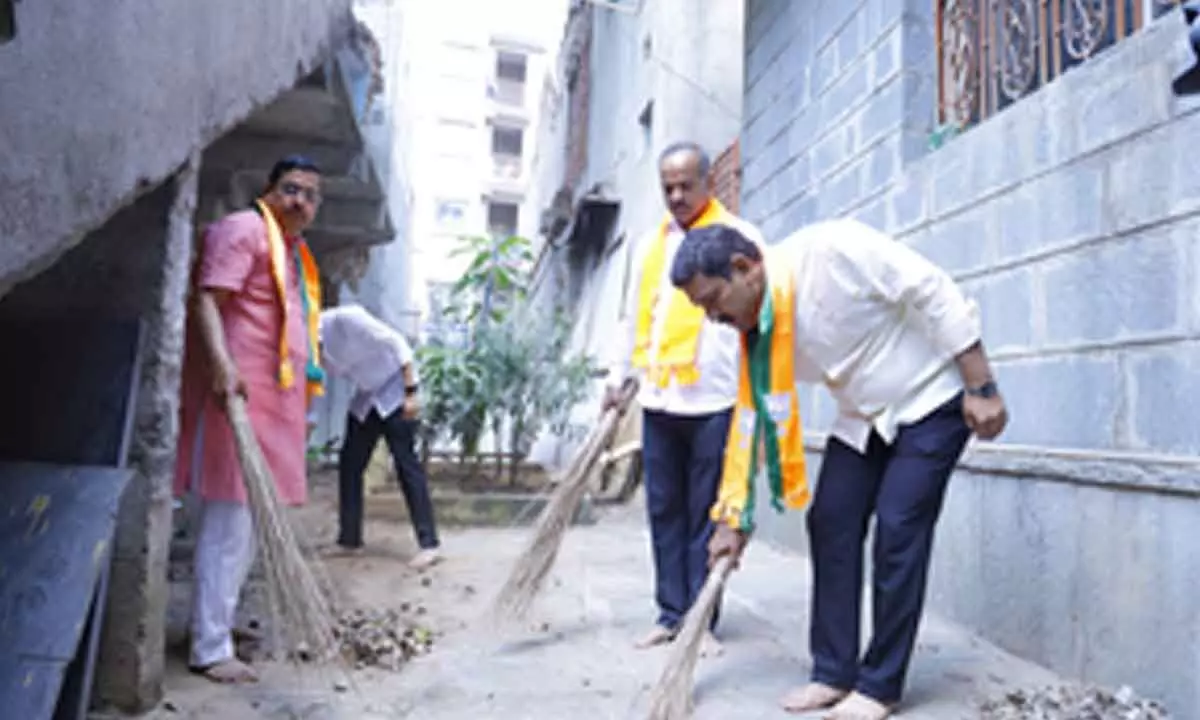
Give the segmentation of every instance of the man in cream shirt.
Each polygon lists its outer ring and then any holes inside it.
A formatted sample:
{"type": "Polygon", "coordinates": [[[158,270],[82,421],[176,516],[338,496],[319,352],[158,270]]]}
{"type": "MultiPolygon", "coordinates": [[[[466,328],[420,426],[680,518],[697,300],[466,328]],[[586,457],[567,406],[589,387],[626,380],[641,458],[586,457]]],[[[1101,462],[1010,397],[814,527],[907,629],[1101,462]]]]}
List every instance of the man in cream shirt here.
{"type": "Polygon", "coordinates": [[[324,361],[328,373],[347,377],[355,386],[356,392],[351,401],[339,459],[339,550],[354,553],[363,547],[363,476],[373,451],[381,436],[385,439],[393,457],[402,492],[409,510],[419,550],[409,564],[415,569],[426,569],[441,560],[434,511],[426,475],[415,451],[415,441],[419,425],[418,387],[413,351],[402,335],[356,304],[325,309],[320,315],[320,331],[324,361]]]}
{"type": "MultiPolygon", "coordinates": [[[[751,377],[776,373],[771,384],[823,383],[838,402],[839,413],[827,442],[814,499],[807,518],[814,574],[810,644],[814,664],[811,681],[782,700],[787,711],[808,712],[829,708],[827,717],[839,720],[883,720],[900,700],[921,616],[934,533],[949,478],[971,434],[990,440],[1003,431],[1008,416],[982,345],[979,313],[946,273],[903,244],[857,221],[839,220],[804,227],[764,253],[734,227],[715,226],[690,231],[674,260],[671,281],[710,316],[745,333],[750,353],[751,377]],[[859,654],[864,541],[872,514],[875,519],[873,578],[873,635],[864,656],[859,654]],[[794,377],[779,383],[777,366],[792,365],[794,377]],[[772,343],[768,368],[758,343],[772,343]],[[784,347],[779,339],[791,336],[793,348],[784,347]]],[[[711,544],[712,557],[741,554],[749,533],[733,524],[721,524],[711,544]]],[[[783,423],[775,407],[757,407],[762,422],[783,423]]],[[[774,398],[756,386],[757,405],[774,398]]]]}
{"type": "MultiPolygon", "coordinates": [[[[657,228],[634,249],[637,254],[625,307],[626,311],[610,367],[610,385],[604,407],[615,405],[621,380],[635,373],[640,381],[638,400],[643,412],[643,466],[655,571],[658,616],[654,627],[636,644],[649,648],[673,639],[686,612],[694,602],[707,577],[707,544],[713,529],[708,513],[715,500],[732,406],[736,397],[738,332],[710,321],[669,283],[670,262],[687,229],[720,222],[736,226],[748,237],[760,240],[759,230],[726,210],[712,194],[709,156],[695,143],[683,142],[670,145],[660,156],[660,183],[669,212],[657,228]]],[[[706,640],[705,653],[719,653],[720,647],[710,633],[706,640]]]]}

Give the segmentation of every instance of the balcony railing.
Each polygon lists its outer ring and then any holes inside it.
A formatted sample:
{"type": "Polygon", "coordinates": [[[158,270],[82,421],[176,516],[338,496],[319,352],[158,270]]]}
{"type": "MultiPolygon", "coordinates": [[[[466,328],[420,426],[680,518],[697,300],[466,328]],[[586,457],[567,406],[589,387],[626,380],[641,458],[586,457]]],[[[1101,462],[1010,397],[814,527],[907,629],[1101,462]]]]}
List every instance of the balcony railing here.
{"type": "Polygon", "coordinates": [[[1161,16],[1180,4],[1182,0],[936,0],[937,55],[939,79],[939,118],[942,125],[960,130],[980,122],[1140,29],[1149,18],[1161,16]]]}
{"type": "Polygon", "coordinates": [[[525,105],[526,82],[502,78],[494,78],[489,85],[489,95],[493,101],[501,105],[520,108],[525,105]]]}

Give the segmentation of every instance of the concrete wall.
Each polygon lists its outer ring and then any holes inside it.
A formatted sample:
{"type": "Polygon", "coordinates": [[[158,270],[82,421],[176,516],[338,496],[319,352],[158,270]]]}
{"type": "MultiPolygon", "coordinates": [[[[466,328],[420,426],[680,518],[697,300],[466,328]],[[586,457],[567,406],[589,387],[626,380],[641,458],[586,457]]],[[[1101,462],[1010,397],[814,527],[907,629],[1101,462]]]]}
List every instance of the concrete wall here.
{"type": "Polygon", "coordinates": [[[196,203],[195,163],[124,209],[41,274],[17,286],[0,304],[5,313],[34,316],[48,312],[87,318],[140,318],[146,323],[129,465],[138,471],[123,497],[112,553],[112,573],[94,689],[94,700],[134,711],[146,710],[160,699],[165,665],[165,621],[169,596],[167,570],[172,517],[171,504],[178,420],[179,384],[184,335],[185,299],[193,240],[192,220],[196,203]]]}
{"type": "MultiPolygon", "coordinates": [[[[950,271],[982,306],[985,337],[1013,416],[1002,442],[975,447],[953,485],[940,530],[931,604],[1000,644],[1068,675],[1106,683],[1132,683],[1143,693],[1157,695],[1186,717],[1200,705],[1200,615],[1195,610],[1195,580],[1200,570],[1194,527],[1200,504],[1200,423],[1195,422],[1193,393],[1200,364],[1200,256],[1197,244],[1200,174],[1190,159],[1200,128],[1196,105],[1172,98],[1169,79],[1189,56],[1178,16],[1160,21],[935,151],[928,150],[936,97],[932,7],[925,0],[794,3],[777,0],[747,2],[743,210],[773,241],[811,220],[850,214],[887,229],[950,271]]],[[[824,391],[807,392],[805,409],[811,445],[818,449],[833,408],[824,391]]],[[[802,517],[778,518],[764,512],[765,536],[804,549],[802,517]]]]}
{"type": "Polygon", "coordinates": [[[46,0],[16,5],[19,32],[15,40],[0,47],[0,158],[0,293],[42,269],[141,192],[160,183],[195,150],[203,146],[309,71],[345,25],[350,0],[273,0],[251,3],[236,0],[214,0],[203,3],[150,4],[129,0],[84,5],[66,0],[46,0]]]}

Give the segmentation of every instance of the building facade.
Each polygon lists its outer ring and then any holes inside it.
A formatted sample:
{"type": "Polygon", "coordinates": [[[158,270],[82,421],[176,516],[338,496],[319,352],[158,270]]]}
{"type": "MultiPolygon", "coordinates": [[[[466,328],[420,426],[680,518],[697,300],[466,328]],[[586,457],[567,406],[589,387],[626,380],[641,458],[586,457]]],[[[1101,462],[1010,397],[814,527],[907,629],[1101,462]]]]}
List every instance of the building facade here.
{"type": "MultiPolygon", "coordinates": [[[[1200,706],[1200,615],[1194,607],[1200,556],[1194,530],[1200,507],[1200,430],[1190,393],[1200,382],[1200,287],[1196,273],[1200,175],[1189,159],[1200,130],[1196,102],[1171,95],[1172,75],[1193,60],[1174,2],[1106,0],[1092,3],[857,1],[747,1],[742,210],[774,242],[808,222],[851,214],[886,230],[950,271],[982,308],[984,336],[1012,415],[1000,441],[973,446],[951,487],[939,532],[930,601],[935,608],[1010,650],[1072,677],[1116,685],[1128,683],[1186,716],[1200,706]]],[[[806,389],[803,409],[814,470],[835,407],[823,391],[806,389]]],[[[763,513],[761,535],[804,550],[803,518],[763,513]]]]}
{"type": "MultiPolygon", "coordinates": [[[[681,140],[698,141],[716,162],[722,199],[737,208],[736,146],[741,125],[742,89],[741,34],[729,30],[743,26],[742,3],[708,0],[698,12],[694,0],[587,2],[573,0],[562,36],[557,67],[543,82],[543,119],[534,169],[539,243],[532,298],[547,309],[563,309],[575,317],[572,349],[607,362],[637,249],[667,213],[659,186],[658,156],[668,144],[681,140]]],[[[556,439],[546,437],[534,449],[534,458],[552,465],[561,462],[570,450],[556,439]]],[[[579,408],[580,420],[596,414],[594,402],[579,408]]]]}
{"type": "Polygon", "coordinates": [[[507,0],[500,2],[452,0],[441,2],[406,2],[407,21],[403,50],[414,97],[421,98],[409,107],[411,160],[414,299],[430,329],[440,325],[440,309],[449,301],[448,288],[465,269],[467,258],[450,256],[455,244],[463,236],[511,236],[529,228],[523,209],[530,193],[530,166],[539,124],[539,82],[553,56],[552,41],[558,34],[566,8],[563,0],[507,0]]]}

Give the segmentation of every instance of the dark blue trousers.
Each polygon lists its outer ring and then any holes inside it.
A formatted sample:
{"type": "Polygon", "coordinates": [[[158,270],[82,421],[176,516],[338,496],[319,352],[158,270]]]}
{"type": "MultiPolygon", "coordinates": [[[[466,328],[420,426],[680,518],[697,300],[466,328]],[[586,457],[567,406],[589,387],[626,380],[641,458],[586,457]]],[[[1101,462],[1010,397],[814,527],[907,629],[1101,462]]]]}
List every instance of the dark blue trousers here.
{"type": "MultiPolygon", "coordinates": [[[[669,629],[676,628],[698,596],[707,577],[708,543],[714,527],[708,516],[717,496],[732,410],[692,417],[644,410],[642,448],[644,476],[656,578],[656,601],[659,609],[658,624],[669,629]]],[[[714,612],[712,626],[716,626],[717,616],[714,612]]]]}
{"type": "Polygon", "coordinates": [[[833,437],[828,441],[813,505],[807,518],[814,574],[810,636],[814,680],[840,689],[856,690],[883,703],[895,703],[901,697],[922,613],[935,526],[940,513],[948,481],[971,433],[962,416],[961,394],[913,425],[903,426],[890,447],[873,432],[865,455],[833,437]],[[860,629],[864,561],[863,548],[871,515],[876,516],[873,555],[873,634],[865,654],[861,656],[860,629]]]}

